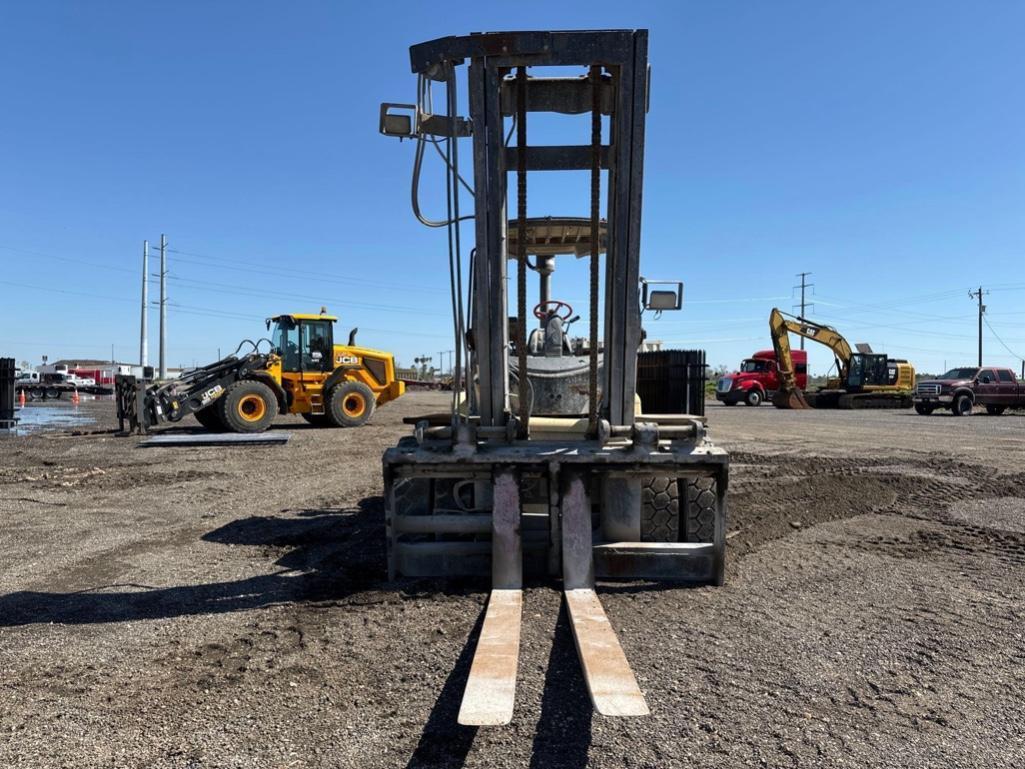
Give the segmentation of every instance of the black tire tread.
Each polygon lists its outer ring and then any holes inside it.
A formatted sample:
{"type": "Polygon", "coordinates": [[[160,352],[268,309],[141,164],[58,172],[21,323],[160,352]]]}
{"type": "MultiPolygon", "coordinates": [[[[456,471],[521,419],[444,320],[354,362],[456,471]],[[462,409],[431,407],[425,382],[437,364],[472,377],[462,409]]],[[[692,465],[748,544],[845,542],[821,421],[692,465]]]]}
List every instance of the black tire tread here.
{"type": "Polygon", "coordinates": [[[218,409],[218,405],[216,402],[194,413],[195,418],[208,432],[225,432],[226,428],[220,416],[218,409]]]}
{"type": "Polygon", "coordinates": [[[649,542],[674,542],[679,540],[679,512],[678,485],[676,479],[669,476],[648,476],[642,480],[641,499],[641,540],[649,542]]]}
{"type": "Polygon", "coordinates": [[[692,542],[713,542],[714,538],[717,500],[717,483],[714,477],[703,477],[690,480],[687,484],[686,494],[685,541],[692,542]]]}

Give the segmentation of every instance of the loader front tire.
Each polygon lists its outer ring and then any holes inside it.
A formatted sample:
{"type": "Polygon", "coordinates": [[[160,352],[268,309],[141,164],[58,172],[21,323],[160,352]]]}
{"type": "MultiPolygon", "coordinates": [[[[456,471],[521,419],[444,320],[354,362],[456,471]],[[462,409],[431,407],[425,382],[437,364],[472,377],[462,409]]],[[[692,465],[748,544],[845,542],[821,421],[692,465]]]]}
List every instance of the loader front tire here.
{"type": "Polygon", "coordinates": [[[376,402],[373,392],[369,387],[361,382],[347,380],[337,383],[331,390],[328,397],[326,411],[331,424],[338,427],[359,427],[366,423],[373,414],[376,402]]]}
{"type": "Polygon", "coordinates": [[[241,433],[253,433],[266,431],[278,412],[278,404],[274,393],[268,386],[261,382],[253,380],[242,380],[231,385],[228,390],[214,405],[219,408],[219,416],[228,430],[241,433]]]}

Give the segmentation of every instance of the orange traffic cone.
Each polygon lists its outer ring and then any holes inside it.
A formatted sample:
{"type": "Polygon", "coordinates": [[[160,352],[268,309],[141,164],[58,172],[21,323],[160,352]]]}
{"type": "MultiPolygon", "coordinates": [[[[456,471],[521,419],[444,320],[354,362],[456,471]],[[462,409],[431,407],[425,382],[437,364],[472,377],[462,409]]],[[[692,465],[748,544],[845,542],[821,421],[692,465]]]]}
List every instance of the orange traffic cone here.
{"type": "Polygon", "coordinates": [[[25,390],[19,390],[19,406],[24,409],[26,402],[26,397],[25,390]]]}
{"type": "Polygon", "coordinates": [[[77,389],[73,391],[71,397],[71,402],[73,405],[78,406],[80,401],[80,397],[77,389]]]}

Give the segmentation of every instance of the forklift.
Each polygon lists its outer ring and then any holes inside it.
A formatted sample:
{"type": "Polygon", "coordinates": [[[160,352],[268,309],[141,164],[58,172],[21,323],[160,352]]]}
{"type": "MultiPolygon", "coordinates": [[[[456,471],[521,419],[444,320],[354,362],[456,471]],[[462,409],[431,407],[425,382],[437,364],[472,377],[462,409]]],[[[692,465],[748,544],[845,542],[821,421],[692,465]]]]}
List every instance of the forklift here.
{"type": "Polygon", "coordinates": [[[420,222],[447,229],[455,360],[451,411],[413,419],[413,432],[384,454],[387,556],[390,577],[490,576],[491,591],[458,717],[459,724],[480,726],[508,724],[513,716],[525,574],[560,581],[594,710],[609,716],[646,716],[649,708],[599,598],[595,580],[618,579],[723,584],[729,454],[708,440],[702,417],[642,413],[636,398],[637,354],[643,338],[642,313],[680,309],[682,283],[641,279],[640,234],[645,119],[648,106],[647,30],[486,33],[445,37],[410,47],[410,63],[417,80],[416,104],[383,103],[379,115],[380,133],[414,143],[413,209],[420,222]],[[527,215],[530,185],[565,171],[588,172],[589,193],[579,207],[589,216],[527,215]],[[447,191],[444,220],[427,219],[419,202],[420,173],[428,143],[443,156],[447,191]],[[566,146],[527,144],[527,130],[537,113],[560,113],[581,130],[583,142],[566,146]],[[588,280],[582,285],[562,286],[563,296],[586,296],[585,331],[573,338],[570,328],[581,319],[554,285],[555,261],[586,259],[588,280]],[[655,539],[642,535],[642,518],[653,508],[669,523],[655,539]],[[472,193],[462,171],[463,138],[471,145],[472,193]],[[458,115],[458,84],[465,70],[469,117],[458,115]],[[529,312],[529,272],[538,274],[537,301],[529,312]],[[462,220],[472,220],[473,246],[464,248],[462,220]],[[462,213],[463,197],[472,197],[472,213],[462,213]]]}

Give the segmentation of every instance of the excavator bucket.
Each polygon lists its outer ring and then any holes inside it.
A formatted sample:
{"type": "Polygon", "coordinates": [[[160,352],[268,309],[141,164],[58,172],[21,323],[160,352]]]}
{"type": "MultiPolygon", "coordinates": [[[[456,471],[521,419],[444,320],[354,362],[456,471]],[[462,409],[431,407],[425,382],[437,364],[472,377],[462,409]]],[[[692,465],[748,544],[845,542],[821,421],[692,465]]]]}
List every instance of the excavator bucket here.
{"type": "Polygon", "coordinates": [[[781,388],[774,396],[772,401],[774,406],[781,409],[811,409],[812,407],[808,402],[801,390],[796,388],[789,390],[781,388]]]}

